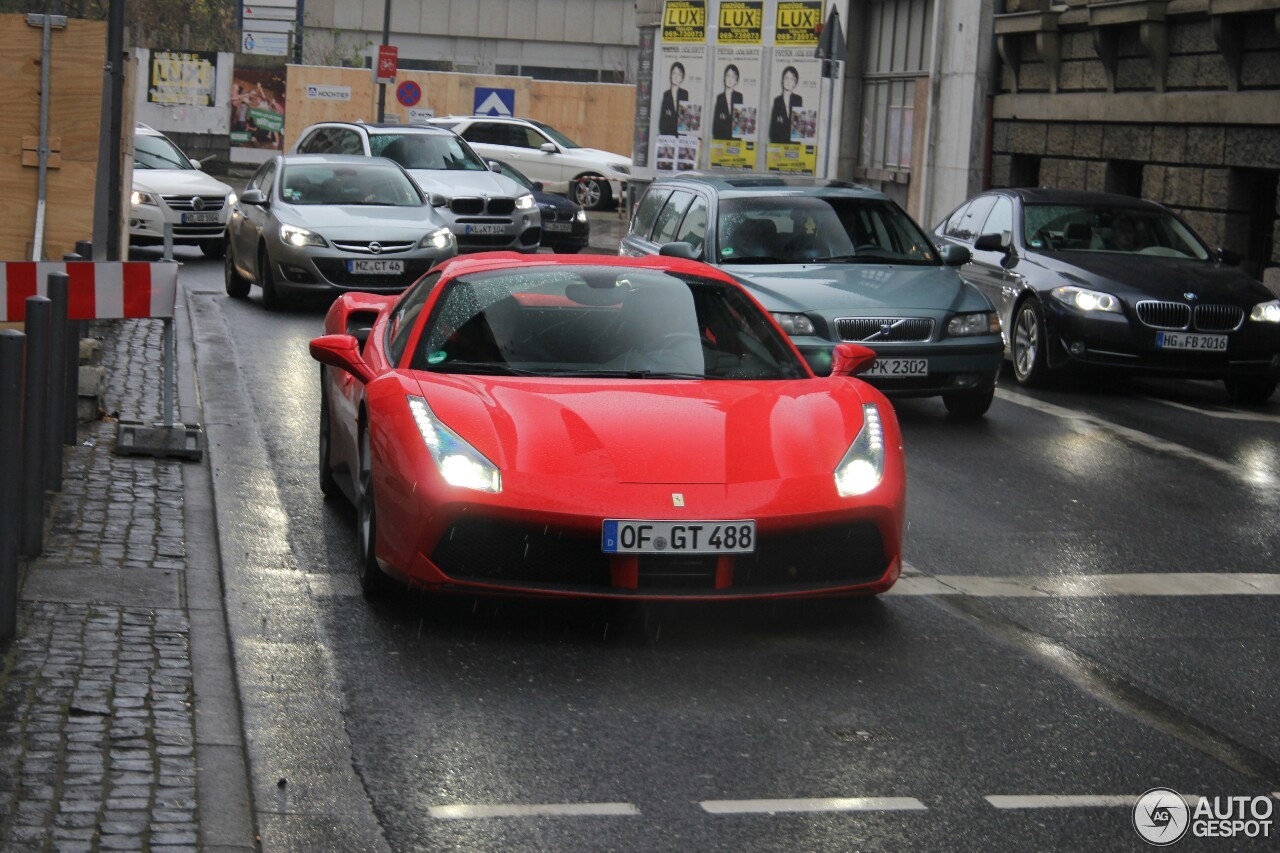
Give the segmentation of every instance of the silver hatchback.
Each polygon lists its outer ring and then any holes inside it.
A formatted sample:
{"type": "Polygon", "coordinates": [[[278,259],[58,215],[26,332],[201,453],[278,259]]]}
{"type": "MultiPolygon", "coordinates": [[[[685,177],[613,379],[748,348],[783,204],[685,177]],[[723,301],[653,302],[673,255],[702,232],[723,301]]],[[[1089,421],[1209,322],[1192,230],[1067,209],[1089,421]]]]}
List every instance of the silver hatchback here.
{"type": "Polygon", "coordinates": [[[401,292],[439,262],[457,254],[455,237],[414,182],[399,165],[386,159],[351,156],[288,155],[275,157],[262,165],[239,196],[234,196],[226,233],[225,276],[227,293],[236,298],[247,298],[253,283],[261,286],[264,308],[277,309],[291,296],[351,291],[401,292]]]}

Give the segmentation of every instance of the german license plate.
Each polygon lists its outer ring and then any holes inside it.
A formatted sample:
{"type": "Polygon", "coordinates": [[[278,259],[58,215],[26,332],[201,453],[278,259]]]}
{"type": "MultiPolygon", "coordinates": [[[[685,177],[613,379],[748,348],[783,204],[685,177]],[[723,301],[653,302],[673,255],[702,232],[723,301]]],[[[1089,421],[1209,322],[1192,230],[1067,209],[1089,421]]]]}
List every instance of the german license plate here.
{"type": "Polygon", "coordinates": [[[402,274],[404,270],[404,260],[364,259],[347,260],[347,268],[349,273],[356,274],[387,275],[402,274]]]}
{"type": "Polygon", "coordinates": [[[902,377],[920,377],[928,375],[928,359],[877,358],[867,370],[863,371],[862,375],[867,376],[902,377]]]}
{"type": "Polygon", "coordinates": [[[571,232],[572,228],[572,225],[568,223],[548,222],[544,222],[542,227],[545,231],[554,232],[571,232]]]}
{"type": "Polygon", "coordinates": [[[468,224],[466,227],[466,234],[489,235],[502,234],[504,230],[505,226],[501,224],[468,224]]]}
{"type": "Polygon", "coordinates": [[[218,223],[220,216],[216,213],[182,213],[181,218],[182,224],[197,224],[218,223]]]}
{"type": "Polygon", "coordinates": [[[1214,352],[1226,352],[1228,344],[1228,336],[1223,335],[1196,334],[1177,332],[1158,332],[1157,337],[1157,347],[1164,349],[1191,350],[1214,352]]]}
{"type": "Polygon", "coordinates": [[[714,521],[670,521],[607,519],[603,523],[602,549],[604,553],[630,554],[745,554],[755,552],[755,520],[714,521]]]}

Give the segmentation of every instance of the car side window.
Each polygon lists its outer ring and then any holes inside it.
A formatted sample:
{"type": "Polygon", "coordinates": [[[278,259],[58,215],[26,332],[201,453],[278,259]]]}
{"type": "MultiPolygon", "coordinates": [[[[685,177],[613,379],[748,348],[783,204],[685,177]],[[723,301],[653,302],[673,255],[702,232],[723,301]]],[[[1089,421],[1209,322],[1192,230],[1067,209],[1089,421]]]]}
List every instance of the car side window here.
{"type": "Polygon", "coordinates": [[[331,146],[329,150],[334,153],[358,155],[364,155],[364,147],[359,133],[353,130],[337,129],[335,133],[335,144],[331,146]]]}
{"type": "Polygon", "coordinates": [[[964,216],[970,204],[966,202],[956,209],[946,221],[939,228],[946,237],[956,238],[957,233],[964,216]]]}
{"type": "Polygon", "coordinates": [[[528,147],[534,149],[540,149],[542,145],[552,141],[536,130],[531,128],[518,128],[523,134],[525,138],[524,144],[528,147]]]}
{"type": "Polygon", "coordinates": [[[673,240],[681,218],[692,201],[694,195],[688,191],[676,190],[671,195],[659,214],[655,224],[653,241],[660,245],[673,240]]]}
{"type": "Polygon", "coordinates": [[[387,327],[387,353],[391,365],[398,365],[409,340],[409,336],[428,297],[438,282],[441,274],[437,271],[426,275],[410,290],[404,296],[392,311],[387,327]]]}
{"type": "Polygon", "coordinates": [[[661,188],[650,188],[641,201],[631,224],[630,235],[642,239],[647,239],[652,229],[655,220],[669,194],[668,190],[661,188]]]}
{"type": "Polygon", "coordinates": [[[302,154],[317,153],[313,150],[312,146],[320,135],[320,131],[313,131],[302,140],[297,147],[297,152],[302,154]]]}
{"type": "Polygon", "coordinates": [[[276,165],[274,161],[270,161],[261,167],[249,184],[249,188],[260,189],[270,198],[273,196],[273,188],[276,169],[276,165]]]}
{"type": "Polygon", "coordinates": [[[501,126],[486,122],[480,122],[468,126],[460,135],[469,142],[483,144],[506,144],[503,131],[501,126]]]}
{"type": "Polygon", "coordinates": [[[708,206],[706,200],[700,196],[696,196],[684,216],[677,231],[676,240],[689,243],[700,256],[706,237],[708,218],[708,206]]]}
{"type": "Polygon", "coordinates": [[[1013,225],[1013,209],[1011,201],[1007,197],[997,196],[995,204],[980,231],[978,236],[994,233],[1001,234],[1003,245],[1008,246],[1011,240],[1013,225]]]}
{"type": "Polygon", "coordinates": [[[981,233],[980,229],[995,202],[995,196],[980,196],[967,207],[963,216],[954,233],[948,235],[955,239],[972,243],[981,233]]]}

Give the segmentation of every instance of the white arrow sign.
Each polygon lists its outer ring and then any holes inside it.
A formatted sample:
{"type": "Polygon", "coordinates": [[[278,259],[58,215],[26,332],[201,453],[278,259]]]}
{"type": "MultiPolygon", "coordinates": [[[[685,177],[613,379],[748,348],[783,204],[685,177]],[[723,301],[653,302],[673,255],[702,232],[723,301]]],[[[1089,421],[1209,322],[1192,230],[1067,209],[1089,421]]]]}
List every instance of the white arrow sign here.
{"type": "Polygon", "coordinates": [[[475,111],[475,114],[507,116],[513,115],[496,91],[485,99],[475,111]]]}

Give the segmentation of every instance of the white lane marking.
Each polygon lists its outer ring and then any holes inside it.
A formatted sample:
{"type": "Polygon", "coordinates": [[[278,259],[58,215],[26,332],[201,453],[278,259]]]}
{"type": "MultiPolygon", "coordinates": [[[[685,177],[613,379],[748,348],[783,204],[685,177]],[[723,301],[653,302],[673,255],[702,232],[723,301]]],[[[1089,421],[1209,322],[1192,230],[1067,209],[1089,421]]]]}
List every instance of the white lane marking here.
{"type": "Polygon", "coordinates": [[[918,799],[909,797],[857,797],[853,798],[809,798],[787,799],[723,800],[700,801],[699,805],[709,814],[757,814],[874,811],[913,811],[926,810],[926,806],[918,799]]]}
{"type": "MultiPolygon", "coordinates": [[[[1132,807],[1142,795],[1132,795],[989,795],[984,798],[994,807],[998,809],[1089,808],[1132,807]]],[[[1193,808],[1202,798],[1198,795],[1181,795],[1193,808]]]]}
{"type": "Polygon", "coordinates": [[[1141,396],[1140,399],[1156,402],[1175,408],[1214,418],[1243,421],[1274,423],[1280,423],[1280,416],[1257,412],[1248,412],[1231,410],[1207,409],[1175,401],[1154,397],[1141,396]]]}
{"type": "Polygon", "coordinates": [[[640,813],[635,805],[628,803],[552,803],[548,804],[466,804],[429,806],[428,810],[431,817],[444,820],[502,818],[507,817],[617,816],[632,816],[640,813]]]}
{"type": "Polygon", "coordinates": [[[1227,595],[1262,596],[1280,595],[1280,574],[1252,573],[1121,573],[1098,575],[1068,575],[1052,577],[992,577],[957,575],[914,576],[901,578],[890,591],[888,595],[962,595],[978,597],[1021,597],[1054,598],[1128,596],[1204,596],[1227,595]]]}
{"type": "Polygon", "coordinates": [[[1066,408],[997,388],[996,395],[1005,401],[1033,409],[1060,419],[1085,423],[1101,430],[1110,432],[1137,445],[1186,460],[1192,461],[1253,486],[1267,486],[1272,484],[1273,479],[1268,473],[1252,471],[1244,466],[1233,464],[1170,441],[1164,440],[1143,432],[1116,424],[1093,415],[1066,408]]]}

